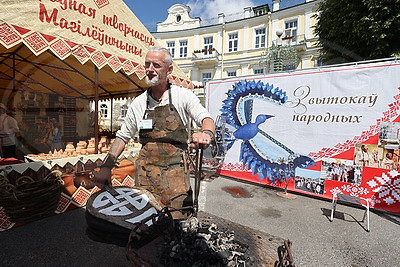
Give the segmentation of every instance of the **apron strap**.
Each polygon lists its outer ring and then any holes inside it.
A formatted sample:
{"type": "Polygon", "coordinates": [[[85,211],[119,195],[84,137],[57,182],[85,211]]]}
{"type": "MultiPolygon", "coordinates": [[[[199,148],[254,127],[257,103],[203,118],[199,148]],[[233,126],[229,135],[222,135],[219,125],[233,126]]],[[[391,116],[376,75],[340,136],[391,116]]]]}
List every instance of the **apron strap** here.
{"type": "Polygon", "coordinates": [[[169,104],[170,110],[173,110],[172,97],[171,89],[171,85],[169,82],[167,85],[167,88],[169,96],[169,104]]]}

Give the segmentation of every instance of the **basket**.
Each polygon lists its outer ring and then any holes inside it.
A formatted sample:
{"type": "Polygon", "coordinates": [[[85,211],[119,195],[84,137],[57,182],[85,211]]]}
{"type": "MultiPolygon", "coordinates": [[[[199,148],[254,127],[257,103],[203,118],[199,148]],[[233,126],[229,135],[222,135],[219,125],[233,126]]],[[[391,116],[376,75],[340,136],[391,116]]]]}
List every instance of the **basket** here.
{"type": "Polygon", "coordinates": [[[6,214],[11,222],[18,223],[28,223],[48,216],[53,214],[57,207],[63,188],[63,181],[61,178],[62,173],[57,170],[52,171],[44,178],[36,180],[29,176],[21,176],[16,179],[14,184],[10,182],[7,177],[7,173],[3,169],[3,173],[0,177],[0,206],[3,206],[6,214]]]}

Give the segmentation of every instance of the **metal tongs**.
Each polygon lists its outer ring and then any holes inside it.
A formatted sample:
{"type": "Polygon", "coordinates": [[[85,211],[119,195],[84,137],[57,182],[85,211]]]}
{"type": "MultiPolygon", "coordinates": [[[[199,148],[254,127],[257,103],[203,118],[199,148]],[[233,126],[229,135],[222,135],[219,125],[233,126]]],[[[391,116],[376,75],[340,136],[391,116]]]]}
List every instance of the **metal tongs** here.
{"type": "Polygon", "coordinates": [[[198,148],[197,150],[196,148],[195,167],[195,177],[194,200],[193,204],[194,212],[194,216],[197,217],[198,209],[198,200],[200,189],[200,185],[202,170],[203,148],[198,148]]]}

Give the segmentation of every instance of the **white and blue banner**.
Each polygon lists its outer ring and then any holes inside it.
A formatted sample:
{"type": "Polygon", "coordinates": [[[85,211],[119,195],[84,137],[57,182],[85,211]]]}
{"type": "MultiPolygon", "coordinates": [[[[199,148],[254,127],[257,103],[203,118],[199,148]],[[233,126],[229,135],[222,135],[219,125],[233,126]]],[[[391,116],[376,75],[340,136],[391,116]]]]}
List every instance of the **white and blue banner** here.
{"type": "MultiPolygon", "coordinates": [[[[220,169],[220,174],[277,186],[288,177],[294,178],[302,168],[321,172],[321,162],[330,158],[335,158],[353,162],[357,145],[362,144],[378,145],[381,122],[394,122],[398,120],[400,100],[400,62],[394,61],[306,70],[284,73],[209,81],[207,85],[207,107],[217,124],[217,150],[220,155],[226,154],[220,169]]],[[[329,197],[333,193],[324,191],[319,194],[329,197]]],[[[295,190],[295,183],[291,183],[291,189],[295,190]]]]}

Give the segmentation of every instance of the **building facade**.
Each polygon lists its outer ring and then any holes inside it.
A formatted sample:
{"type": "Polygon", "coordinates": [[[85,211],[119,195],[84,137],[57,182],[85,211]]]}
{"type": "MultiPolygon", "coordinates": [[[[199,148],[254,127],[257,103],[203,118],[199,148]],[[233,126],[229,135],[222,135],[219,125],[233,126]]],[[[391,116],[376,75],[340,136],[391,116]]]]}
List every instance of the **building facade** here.
{"type": "MultiPolygon", "coordinates": [[[[319,53],[319,49],[316,45],[317,39],[313,32],[312,28],[317,21],[313,16],[317,11],[319,0],[273,0],[272,5],[265,5],[244,8],[243,13],[231,15],[219,14],[218,18],[209,23],[202,22],[201,18],[191,18],[190,13],[190,7],[183,4],[176,4],[167,9],[168,15],[166,20],[157,24],[157,32],[151,32],[160,45],[169,49],[175,62],[191,80],[195,86],[194,91],[203,102],[205,97],[204,90],[205,84],[208,80],[254,75],[259,75],[284,70],[308,68],[316,66],[319,53]],[[286,47],[290,46],[295,52],[297,59],[294,63],[284,64],[284,68],[276,68],[276,63],[266,58],[267,50],[277,46],[286,47]]],[[[100,125],[106,128],[115,130],[119,128],[124,118],[131,99],[122,99],[118,100],[99,100],[100,125]]]]}
{"type": "Polygon", "coordinates": [[[267,4],[261,6],[244,8],[243,13],[232,15],[219,14],[216,22],[207,24],[201,22],[201,18],[191,18],[190,13],[190,7],[182,4],[175,4],[168,9],[168,16],[166,20],[157,24],[157,32],[152,33],[160,45],[169,49],[175,61],[178,65],[192,81],[195,86],[195,92],[200,98],[204,97],[204,85],[208,80],[253,75],[259,75],[279,70],[302,69],[316,66],[319,50],[316,46],[317,39],[312,29],[317,20],[312,16],[317,12],[317,6],[320,0],[274,0],[271,7],[267,4]],[[282,69],[274,67],[275,63],[268,59],[270,49],[277,46],[290,47],[296,55],[296,60],[282,69]]]}
{"type": "MultiPolygon", "coordinates": [[[[124,120],[128,110],[128,108],[133,99],[131,98],[121,98],[119,99],[115,99],[99,100],[98,105],[99,117],[99,125],[105,130],[111,130],[114,132],[120,128],[124,120]]],[[[90,107],[91,112],[94,112],[94,102],[91,102],[91,109],[90,107]]]]}

